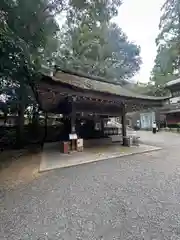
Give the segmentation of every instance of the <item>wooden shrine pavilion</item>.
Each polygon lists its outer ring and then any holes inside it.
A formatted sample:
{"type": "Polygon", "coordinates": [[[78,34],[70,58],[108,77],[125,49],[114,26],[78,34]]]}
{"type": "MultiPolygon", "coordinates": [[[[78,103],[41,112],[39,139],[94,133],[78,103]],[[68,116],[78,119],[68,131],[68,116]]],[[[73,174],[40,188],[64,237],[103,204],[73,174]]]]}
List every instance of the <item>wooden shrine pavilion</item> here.
{"type": "Polygon", "coordinates": [[[143,109],[162,107],[165,101],[169,99],[168,97],[156,97],[141,95],[135,93],[128,90],[124,87],[114,83],[110,83],[106,80],[101,78],[62,70],[58,69],[54,74],[46,75],[42,74],[40,81],[38,81],[34,87],[36,97],[43,111],[48,112],[62,114],[70,117],[70,122],[71,126],[68,134],[73,133],[78,133],[76,127],[76,118],[88,115],[96,117],[98,116],[101,119],[112,117],[122,117],[122,128],[123,144],[126,145],[126,113],[143,109]]]}

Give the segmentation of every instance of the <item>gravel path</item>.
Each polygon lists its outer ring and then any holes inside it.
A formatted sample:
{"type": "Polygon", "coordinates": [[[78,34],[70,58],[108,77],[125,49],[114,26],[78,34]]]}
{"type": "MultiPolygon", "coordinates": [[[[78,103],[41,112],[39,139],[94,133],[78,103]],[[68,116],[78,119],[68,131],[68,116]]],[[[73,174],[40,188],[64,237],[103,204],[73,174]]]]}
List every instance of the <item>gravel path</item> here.
{"type": "Polygon", "coordinates": [[[107,160],[100,162],[48,172],[29,181],[22,182],[13,188],[2,188],[0,194],[0,239],[19,240],[17,239],[28,240],[85,240],[98,239],[111,240],[116,239],[128,240],[143,239],[147,240],[154,239],[180,239],[180,135],[169,133],[159,133],[153,136],[151,132],[139,133],[145,142],[159,146],[163,146],[163,150],[155,152],[116,159],[107,160]]]}

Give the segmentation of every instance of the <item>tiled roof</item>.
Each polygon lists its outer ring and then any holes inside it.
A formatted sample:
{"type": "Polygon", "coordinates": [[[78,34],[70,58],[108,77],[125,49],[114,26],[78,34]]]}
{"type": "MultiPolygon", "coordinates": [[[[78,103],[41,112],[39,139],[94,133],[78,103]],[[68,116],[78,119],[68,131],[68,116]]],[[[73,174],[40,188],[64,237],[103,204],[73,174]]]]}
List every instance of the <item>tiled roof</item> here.
{"type": "Polygon", "coordinates": [[[97,78],[99,80],[95,80],[95,78],[85,77],[80,76],[78,75],[74,75],[60,71],[57,71],[51,79],[56,82],[63,83],[65,83],[71,86],[86,90],[92,90],[97,92],[106,93],[123,97],[134,98],[141,100],[150,100],[154,101],[170,99],[166,96],[164,97],[156,97],[144,95],[141,95],[127,89],[126,88],[119,85],[102,81],[97,78]]]}
{"type": "Polygon", "coordinates": [[[177,84],[180,84],[180,78],[170,81],[164,85],[167,87],[167,88],[173,86],[177,84]]]}

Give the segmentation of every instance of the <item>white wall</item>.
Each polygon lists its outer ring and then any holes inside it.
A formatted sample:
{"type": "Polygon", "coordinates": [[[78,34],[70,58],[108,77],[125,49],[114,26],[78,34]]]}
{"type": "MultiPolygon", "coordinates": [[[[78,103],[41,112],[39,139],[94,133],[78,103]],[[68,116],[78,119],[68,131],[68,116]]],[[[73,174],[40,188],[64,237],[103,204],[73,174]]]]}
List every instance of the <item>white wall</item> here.
{"type": "Polygon", "coordinates": [[[155,120],[155,112],[148,112],[144,113],[140,113],[140,117],[141,127],[143,129],[150,129],[152,128],[152,124],[155,120]]]}

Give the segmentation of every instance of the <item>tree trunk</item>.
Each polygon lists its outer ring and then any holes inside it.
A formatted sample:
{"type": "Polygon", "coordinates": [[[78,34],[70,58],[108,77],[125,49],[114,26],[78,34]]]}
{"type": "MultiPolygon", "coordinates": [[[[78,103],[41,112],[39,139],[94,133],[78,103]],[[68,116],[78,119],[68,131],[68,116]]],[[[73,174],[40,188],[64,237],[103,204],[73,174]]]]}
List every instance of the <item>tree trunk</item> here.
{"type": "Polygon", "coordinates": [[[6,125],[7,121],[7,113],[4,113],[4,127],[6,125]]]}
{"type": "Polygon", "coordinates": [[[23,147],[24,143],[24,121],[25,105],[25,86],[23,82],[21,80],[20,84],[19,101],[18,117],[17,124],[17,146],[19,147],[23,147]]]}
{"type": "Polygon", "coordinates": [[[33,107],[33,111],[32,124],[34,127],[36,131],[36,127],[37,129],[39,126],[39,110],[38,106],[34,105],[33,107]]]}
{"type": "Polygon", "coordinates": [[[127,146],[127,138],[126,123],[126,113],[125,106],[123,103],[122,110],[122,130],[123,144],[125,146],[127,146]]]}
{"type": "Polygon", "coordinates": [[[45,142],[46,142],[47,134],[48,128],[47,130],[48,126],[48,114],[49,113],[45,112],[44,126],[44,134],[41,144],[41,148],[42,150],[45,142]]]}

